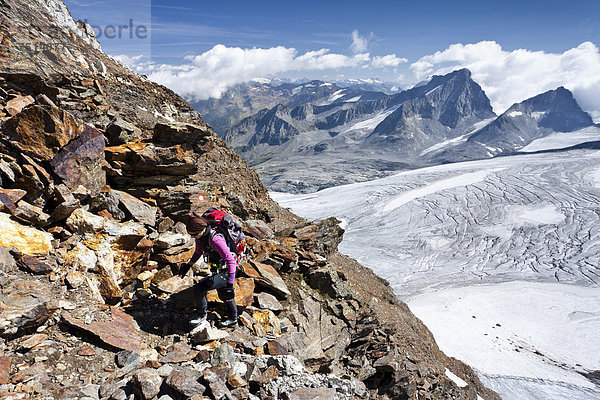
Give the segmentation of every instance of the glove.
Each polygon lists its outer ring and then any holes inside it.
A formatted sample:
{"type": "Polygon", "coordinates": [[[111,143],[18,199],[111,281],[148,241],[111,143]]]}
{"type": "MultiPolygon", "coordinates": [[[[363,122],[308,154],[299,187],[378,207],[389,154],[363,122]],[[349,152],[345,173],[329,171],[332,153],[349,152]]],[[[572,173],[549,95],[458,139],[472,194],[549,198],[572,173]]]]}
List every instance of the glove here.
{"type": "Polygon", "coordinates": [[[178,275],[183,278],[191,268],[192,264],[190,263],[183,263],[185,264],[181,264],[178,275]]]}
{"type": "Polygon", "coordinates": [[[231,300],[235,298],[235,291],[233,287],[233,284],[230,284],[228,283],[223,290],[223,296],[222,300],[231,300]]]}

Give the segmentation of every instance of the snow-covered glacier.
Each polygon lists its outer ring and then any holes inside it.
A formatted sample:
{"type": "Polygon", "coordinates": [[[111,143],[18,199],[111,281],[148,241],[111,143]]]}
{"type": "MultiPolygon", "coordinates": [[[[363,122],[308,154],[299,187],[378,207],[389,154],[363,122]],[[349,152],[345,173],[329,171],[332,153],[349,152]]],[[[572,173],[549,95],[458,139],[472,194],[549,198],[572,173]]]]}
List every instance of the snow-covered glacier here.
{"type": "Polygon", "coordinates": [[[396,293],[431,330],[443,351],[466,362],[476,370],[485,384],[507,399],[600,399],[600,385],[591,376],[600,369],[600,217],[600,150],[573,150],[569,151],[516,155],[486,160],[444,165],[405,172],[374,181],[331,188],[307,195],[273,194],[275,201],[312,220],[336,215],[346,230],[340,250],[361,262],[389,281],[396,293]]]}

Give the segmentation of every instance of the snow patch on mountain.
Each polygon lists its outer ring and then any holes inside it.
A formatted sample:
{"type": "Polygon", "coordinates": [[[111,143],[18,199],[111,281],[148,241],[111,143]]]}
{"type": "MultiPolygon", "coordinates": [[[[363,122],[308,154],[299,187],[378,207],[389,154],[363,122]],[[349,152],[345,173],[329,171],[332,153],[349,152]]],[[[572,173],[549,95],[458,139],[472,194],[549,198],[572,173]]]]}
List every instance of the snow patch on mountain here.
{"type": "Polygon", "coordinates": [[[589,127],[573,132],[562,132],[554,133],[545,137],[534,140],[528,145],[522,148],[519,152],[533,152],[552,149],[557,149],[570,147],[579,144],[594,141],[600,141],[600,128],[595,126],[589,127]]]}

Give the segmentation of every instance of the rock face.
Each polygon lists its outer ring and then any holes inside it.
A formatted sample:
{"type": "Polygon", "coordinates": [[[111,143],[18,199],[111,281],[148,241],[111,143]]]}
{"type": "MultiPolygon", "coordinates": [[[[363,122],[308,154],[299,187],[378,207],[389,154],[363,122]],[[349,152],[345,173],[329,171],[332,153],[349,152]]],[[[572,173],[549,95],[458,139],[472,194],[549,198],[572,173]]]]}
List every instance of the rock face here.
{"type": "MultiPolygon", "coordinates": [[[[270,398],[296,398],[334,395],[340,399],[369,398],[474,398],[477,393],[490,400],[498,397],[483,387],[468,367],[441,354],[428,330],[393,295],[389,288],[368,270],[336,253],[343,232],[334,219],[312,225],[278,206],[271,199],[257,176],[180,97],[128,70],[97,50],[85,24],[75,24],[60,1],[5,1],[0,5],[3,20],[0,35],[12,44],[0,58],[0,187],[0,246],[0,383],[15,399],[30,395],[47,398],[270,398]],[[221,330],[216,322],[227,316],[226,305],[209,295],[209,316],[193,331],[187,322],[195,311],[192,292],[194,276],[175,277],[181,262],[188,261],[195,246],[185,231],[185,219],[191,211],[202,211],[212,205],[225,209],[249,227],[246,255],[235,282],[236,301],[240,306],[240,324],[221,330]],[[31,39],[49,43],[50,37],[65,42],[61,51],[27,52],[31,39]],[[459,389],[444,374],[449,365],[468,385],[459,389]]],[[[289,114],[297,122],[329,108],[304,107],[289,114]]],[[[339,89],[319,84],[302,96],[328,97],[339,89]]],[[[275,126],[266,123],[258,147],[280,139],[273,136],[275,126]]],[[[194,267],[195,276],[208,274],[207,265],[199,261],[194,267]]],[[[353,117],[351,112],[330,122],[353,117]]]]}

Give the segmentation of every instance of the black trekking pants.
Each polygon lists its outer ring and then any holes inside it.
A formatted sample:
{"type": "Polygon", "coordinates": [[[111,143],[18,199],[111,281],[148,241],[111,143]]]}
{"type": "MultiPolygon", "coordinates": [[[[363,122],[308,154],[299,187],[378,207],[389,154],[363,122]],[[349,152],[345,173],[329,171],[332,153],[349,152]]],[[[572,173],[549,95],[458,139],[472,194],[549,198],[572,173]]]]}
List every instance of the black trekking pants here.
{"type": "Polygon", "coordinates": [[[208,291],[216,289],[220,299],[226,303],[230,317],[237,319],[237,307],[235,303],[235,299],[227,299],[226,290],[228,275],[226,271],[219,273],[214,273],[204,278],[195,285],[193,290],[195,298],[201,314],[207,314],[207,301],[206,296],[208,291]]]}

